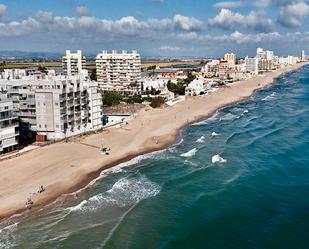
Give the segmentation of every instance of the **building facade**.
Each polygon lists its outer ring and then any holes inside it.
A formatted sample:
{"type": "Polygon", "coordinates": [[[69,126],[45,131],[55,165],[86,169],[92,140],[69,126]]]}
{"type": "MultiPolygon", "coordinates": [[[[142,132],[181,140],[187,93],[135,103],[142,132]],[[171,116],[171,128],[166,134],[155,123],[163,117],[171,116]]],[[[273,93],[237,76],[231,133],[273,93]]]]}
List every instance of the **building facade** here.
{"type": "Polygon", "coordinates": [[[86,60],[84,56],[82,55],[82,51],[78,49],[76,53],[72,53],[70,50],[66,50],[66,53],[64,57],[63,55],[62,61],[63,65],[63,69],[66,75],[70,75],[68,76],[74,75],[81,74],[83,69],[85,68],[85,64],[86,60]]]}
{"type": "Polygon", "coordinates": [[[235,65],[236,61],[236,55],[233,53],[226,53],[224,56],[224,60],[227,61],[230,66],[231,66],[235,65]]]}
{"type": "Polygon", "coordinates": [[[14,150],[18,148],[19,124],[18,119],[18,118],[15,113],[12,100],[8,99],[6,95],[0,94],[0,154],[2,153],[6,153],[14,150]]]}
{"type": "Polygon", "coordinates": [[[126,92],[133,93],[140,92],[141,88],[141,60],[140,55],[136,51],[132,51],[132,53],[127,53],[126,51],[122,51],[122,53],[118,53],[114,49],[111,54],[106,51],[103,51],[96,56],[96,65],[97,79],[100,88],[104,91],[109,91],[126,92]]]}
{"type": "Polygon", "coordinates": [[[102,100],[96,84],[90,81],[86,81],[79,77],[64,78],[58,77],[51,82],[45,82],[37,87],[35,91],[36,109],[36,128],[38,136],[44,137],[43,140],[57,140],[92,130],[98,129],[102,127],[102,100]]]}
{"type": "Polygon", "coordinates": [[[251,73],[255,75],[257,75],[259,72],[259,59],[257,58],[252,58],[246,57],[245,59],[246,71],[251,73]]]}

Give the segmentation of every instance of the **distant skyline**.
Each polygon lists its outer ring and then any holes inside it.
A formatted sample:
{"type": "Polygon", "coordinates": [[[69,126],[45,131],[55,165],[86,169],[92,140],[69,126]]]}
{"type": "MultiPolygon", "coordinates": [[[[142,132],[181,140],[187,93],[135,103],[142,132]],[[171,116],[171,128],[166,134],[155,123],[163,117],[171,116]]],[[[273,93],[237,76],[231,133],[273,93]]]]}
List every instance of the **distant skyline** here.
{"type": "Polygon", "coordinates": [[[96,53],[104,49],[131,50],[136,49],[144,56],[183,56],[216,57],[221,56],[226,52],[234,52],[241,57],[254,55],[256,47],[263,47],[281,55],[298,54],[304,49],[309,52],[309,0],[246,0],[240,1],[188,0],[115,0],[111,1],[103,0],[4,0],[0,0],[0,50],[40,51],[61,53],[68,49],[74,50],[81,49],[86,53],[96,53]]]}

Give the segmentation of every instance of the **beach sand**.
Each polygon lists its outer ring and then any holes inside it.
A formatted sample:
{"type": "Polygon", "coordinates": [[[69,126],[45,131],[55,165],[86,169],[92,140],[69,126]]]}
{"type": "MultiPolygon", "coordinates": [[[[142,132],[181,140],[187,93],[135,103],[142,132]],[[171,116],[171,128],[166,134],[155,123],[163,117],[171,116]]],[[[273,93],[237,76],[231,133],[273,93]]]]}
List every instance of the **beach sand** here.
{"type": "Polygon", "coordinates": [[[122,125],[122,128],[111,128],[102,132],[77,139],[73,142],[60,142],[31,151],[18,157],[6,160],[0,162],[0,219],[25,211],[25,203],[28,197],[33,193],[34,211],[40,206],[50,203],[63,194],[72,192],[82,188],[99,175],[102,170],[141,154],[161,149],[170,145],[176,141],[179,130],[189,124],[205,118],[211,115],[220,108],[243,100],[253,94],[256,90],[272,83],[274,79],[283,73],[294,70],[309,63],[299,63],[299,64],[272,72],[244,81],[238,82],[205,96],[189,97],[184,101],[173,106],[160,109],[147,108],[140,111],[137,118],[122,125]],[[99,149],[102,145],[111,148],[110,155],[103,155],[99,149]],[[41,184],[47,189],[39,195],[37,189],[41,184]]]}

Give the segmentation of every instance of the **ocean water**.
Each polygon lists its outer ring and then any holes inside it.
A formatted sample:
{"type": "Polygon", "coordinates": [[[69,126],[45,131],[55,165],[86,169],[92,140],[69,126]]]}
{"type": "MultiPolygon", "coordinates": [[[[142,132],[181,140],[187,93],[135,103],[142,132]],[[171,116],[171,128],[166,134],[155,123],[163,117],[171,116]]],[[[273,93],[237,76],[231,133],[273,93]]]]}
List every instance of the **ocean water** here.
{"type": "Polygon", "coordinates": [[[0,221],[0,248],[64,248],[68,249],[101,248],[163,249],[200,248],[237,248],[300,249],[309,247],[309,65],[294,72],[282,75],[275,84],[258,92],[245,102],[222,109],[209,119],[190,126],[182,131],[182,141],[166,150],[142,156],[103,172],[100,177],[85,189],[79,192],[77,198],[72,195],[63,196],[54,203],[31,215],[14,216],[10,219],[0,221]]]}

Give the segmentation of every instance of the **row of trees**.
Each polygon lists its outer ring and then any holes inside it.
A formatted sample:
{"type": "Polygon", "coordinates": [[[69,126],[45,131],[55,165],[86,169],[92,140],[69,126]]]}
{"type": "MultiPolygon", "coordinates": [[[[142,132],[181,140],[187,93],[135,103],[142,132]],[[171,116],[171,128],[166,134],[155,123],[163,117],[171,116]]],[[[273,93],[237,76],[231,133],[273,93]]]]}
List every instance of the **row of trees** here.
{"type": "Polygon", "coordinates": [[[118,105],[122,102],[125,102],[129,104],[140,103],[144,102],[145,101],[150,102],[150,106],[154,108],[160,107],[163,103],[164,105],[164,99],[160,97],[152,97],[146,96],[148,97],[142,97],[141,95],[125,96],[117,92],[105,92],[103,96],[103,102],[104,106],[113,106],[118,105]]]}

